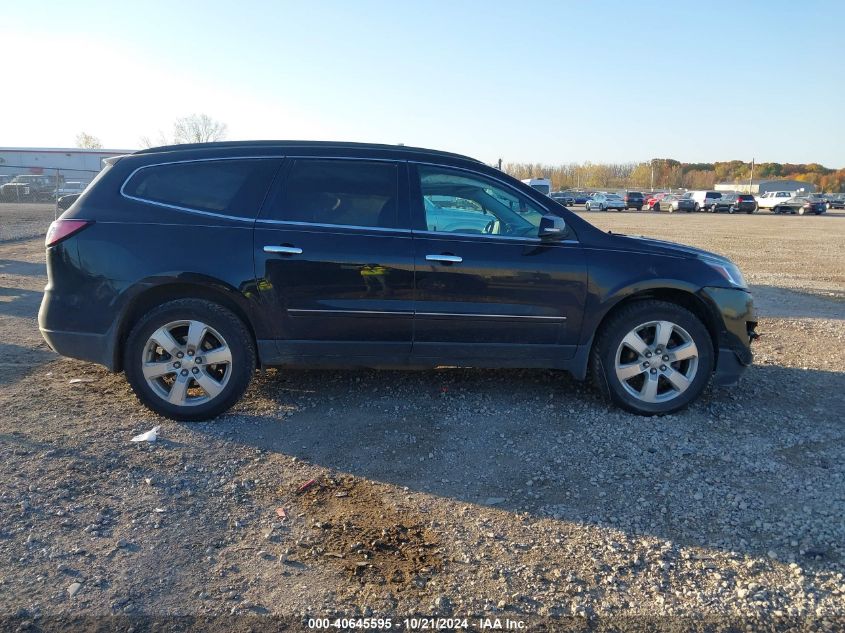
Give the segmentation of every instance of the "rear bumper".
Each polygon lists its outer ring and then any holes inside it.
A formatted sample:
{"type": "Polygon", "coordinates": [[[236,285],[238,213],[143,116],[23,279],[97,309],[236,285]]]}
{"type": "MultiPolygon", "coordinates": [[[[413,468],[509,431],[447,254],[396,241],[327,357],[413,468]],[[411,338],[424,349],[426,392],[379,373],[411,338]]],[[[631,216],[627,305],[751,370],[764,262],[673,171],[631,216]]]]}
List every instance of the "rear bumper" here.
{"type": "Polygon", "coordinates": [[[110,334],[102,334],[51,330],[40,327],[41,335],[52,349],[60,355],[103,365],[111,371],[116,371],[114,339],[110,334]]]}

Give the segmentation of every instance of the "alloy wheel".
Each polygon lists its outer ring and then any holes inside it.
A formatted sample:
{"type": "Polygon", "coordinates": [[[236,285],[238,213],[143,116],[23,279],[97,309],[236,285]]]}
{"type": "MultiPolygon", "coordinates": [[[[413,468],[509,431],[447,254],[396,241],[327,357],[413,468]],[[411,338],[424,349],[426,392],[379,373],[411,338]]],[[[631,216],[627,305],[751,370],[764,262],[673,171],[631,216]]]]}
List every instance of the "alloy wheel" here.
{"type": "Polygon", "coordinates": [[[222,335],[205,323],[195,320],[181,320],[167,323],[152,333],[145,344],[142,356],[142,373],[148,385],[155,394],[171,404],[179,406],[194,406],[204,404],[214,399],[224,390],[232,374],[232,352],[222,335]]]}
{"type": "Polygon", "coordinates": [[[621,385],[631,396],[647,403],[662,403],[674,399],[684,392],[694,380],[698,370],[699,350],[688,332],[678,325],[669,321],[650,321],[633,328],[622,340],[615,355],[615,374],[621,385]]]}

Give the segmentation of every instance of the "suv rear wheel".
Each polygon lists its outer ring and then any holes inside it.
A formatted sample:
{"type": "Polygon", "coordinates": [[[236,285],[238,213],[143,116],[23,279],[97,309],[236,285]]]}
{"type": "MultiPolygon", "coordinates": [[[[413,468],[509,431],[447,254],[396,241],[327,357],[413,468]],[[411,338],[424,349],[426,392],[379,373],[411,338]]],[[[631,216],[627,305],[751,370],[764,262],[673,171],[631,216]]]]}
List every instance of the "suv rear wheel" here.
{"type": "Polygon", "coordinates": [[[124,349],[124,367],[126,376],[139,401],[159,415],[178,420],[205,420],[221,414],[239,400],[248,386],[256,365],[256,355],[252,339],[243,322],[230,311],[215,303],[197,299],[180,299],[160,305],[141,317],[131,330],[124,349]]]}
{"type": "Polygon", "coordinates": [[[596,340],[591,357],[592,379],[603,396],[626,410],[642,415],[658,415],[671,413],[684,408],[698,397],[706,387],[714,366],[714,355],[712,341],[704,324],[691,312],[676,304],[655,300],[647,300],[630,304],[611,317],[596,340]]]}

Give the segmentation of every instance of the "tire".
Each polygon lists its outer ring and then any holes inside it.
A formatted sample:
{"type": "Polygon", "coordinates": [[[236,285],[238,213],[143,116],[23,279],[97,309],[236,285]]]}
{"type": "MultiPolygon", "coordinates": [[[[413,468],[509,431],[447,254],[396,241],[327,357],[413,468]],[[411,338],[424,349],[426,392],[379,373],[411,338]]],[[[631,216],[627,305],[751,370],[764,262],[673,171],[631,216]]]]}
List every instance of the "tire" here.
{"type": "Polygon", "coordinates": [[[732,206],[729,206],[728,211],[729,214],[734,214],[736,210],[735,206],[734,205],[730,205],[732,206]]]}
{"type": "Polygon", "coordinates": [[[599,211],[604,211],[604,206],[601,202],[599,205],[599,211]]]}
{"type": "Polygon", "coordinates": [[[694,210],[695,212],[699,212],[701,211],[701,207],[700,207],[699,203],[695,203],[694,210]]]}
{"type": "Polygon", "coordinates": [[[676,209],[670,204],[669,208],[668,209],[668,213],[673,213],[676,209]]]}
{"type": "Polygon", "coordinates": [[[714,367],[713,343],[707,328],[693,313],[674,303],[656,300],[643,300],[624,306],[603,325],[591,352],[590,371],[593,383],[605,399],[628,411],[641,415],[665,415],[681,410],[698,398],[707,386],[714,367]],[[657,332],[657,323],[670,332],[669,346],[661,351],[661,358],[655,362],[655,336],[657,332]],[[637,331],[645,353],[651,354],[648,358],[635,352],[626,342],[637,331]],[[617,368],[636,372],[624,380],[617,374],[617,368]],[[670,357],[674,350],[685,358],[673,362],[670,357]],[[670,361],[663,361],[663,354],[668,349],[670,361]],[[643,367],[645,362],[657,364],[647,370],[643,367]],[[648,389],[651,382],[654,386],[653,399],[648,389]]]}
{"type": "MultiPolygon", "coordinates": [[[[802,207],[797,210],[798,215],[804,215],[805,213],[805,211],[803,207],[802,207]]],[[[793,215],[795,213],[794,209],[793,211],[793,215]]]]}
{"type": "Polygon", "coordinates": [[[653,205],[652,208],[653,211],[658,212],[660,211],[660,206],[659,202],[653,205]]]}
{"type": "Polygon", "coordinates": [[[585,211],[590,211],[590,206],[588,201],[586,204],[585,202],[585,211]]]}
{"type": "Polygon", "coordinates": [[[256,353],[252,338],[244,323],[229,310],[213,302],[197,299],[179,299],[162,304],[143,315],[133,327],[124,346],[123,364],[127,380],[141,403],[158,414],[171,419],[189,421],[214,418],[227,410],[239,400],[247,388],[256,367],[256,353]],[[196,328],[196,349],[220,358],[220,363],[207,362],[188,343],[188,335],[193,324],[199,324],[196,328]],[[143,365],[148,362],[161,370],[161,374],[145,376],[143,365]],[[171,350],[166,352],[164,345],[170,344],[171,350]],[[183,385],[176,394],[177,382],[183,385]],[[169,402],[169,396],[179,402],[169,402]]]}

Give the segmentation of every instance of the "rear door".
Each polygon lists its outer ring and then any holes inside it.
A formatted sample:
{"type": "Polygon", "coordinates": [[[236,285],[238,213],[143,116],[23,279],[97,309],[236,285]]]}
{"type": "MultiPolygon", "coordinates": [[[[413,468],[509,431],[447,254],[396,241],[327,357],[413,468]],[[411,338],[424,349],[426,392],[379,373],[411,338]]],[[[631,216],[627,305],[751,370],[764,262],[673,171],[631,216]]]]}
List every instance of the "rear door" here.
{"type": "Polygon", "coordinates": [[[254,236],[254,255],[258,290],[265,304],[277,341],[281,361],[315,356],[325,360],[337,357],[385,358],[392,355],[400,361],[411,351],[413,317],[414,269],[413,243],[408,224],[407,179],[404,162],[300,157],[288,159],[256,224],[254,236]]]}
{"type": "Polygon", "coordinates": [[[416,269],[416,313],[413,357],[425,359],[495,359],[497,364],[531,365],[532,359],[543,365],[550,359],[567,359],[574,354],[581,325],[586,289],[586,266],[584,253],[576,239],[543,243],[538,237],[539,220],[548,210],[504,183],[476,172],[428,165],[410,165],[411,201],[416,269]]]}

